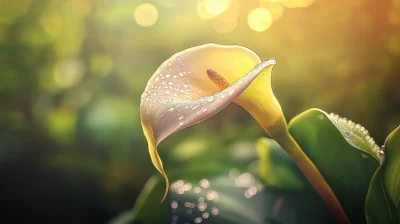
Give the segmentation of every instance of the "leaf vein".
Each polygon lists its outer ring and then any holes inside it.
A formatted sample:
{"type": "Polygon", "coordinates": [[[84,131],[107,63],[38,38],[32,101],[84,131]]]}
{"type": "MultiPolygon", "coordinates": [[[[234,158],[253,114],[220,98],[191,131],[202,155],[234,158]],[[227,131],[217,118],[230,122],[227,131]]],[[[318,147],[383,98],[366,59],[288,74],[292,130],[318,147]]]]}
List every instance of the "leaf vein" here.
{"type": "Polygon", "coordinates": [[[381,179],[383,179],[381,176],[379,183],[380,181],[380,186],[382,190],[385,200],[386,204],[388,208],[389,214],[390,214],[391,220],[393,220],[393,216],[392,211],[391,211],[389,202],[387,198],[386,192],[385,192],[383,184],[383,180],[381,179]]]}

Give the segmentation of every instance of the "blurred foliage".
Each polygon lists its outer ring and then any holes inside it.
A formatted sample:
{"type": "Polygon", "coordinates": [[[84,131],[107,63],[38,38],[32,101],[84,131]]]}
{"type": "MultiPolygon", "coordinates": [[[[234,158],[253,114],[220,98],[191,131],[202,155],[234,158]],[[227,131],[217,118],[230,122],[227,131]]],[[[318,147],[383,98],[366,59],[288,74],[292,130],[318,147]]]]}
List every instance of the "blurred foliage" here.
{"type": "Polygon", "coordinates": [[[392,132],[388,137],[385,142],[386,154],[386,158],[383,164],[375,174],[371,182],[371,185],[368,194],[366,204],[366,210],[368,223],[399,223],[400,217],[400,196],[398,186],[400,179],[399,172],[400,174],[400,126],[392,132]]]}
{"type": "Polygon", "coordinates": [[[208,162],[206,167],[189,165],[183,169],[166,171],[170,174],[171,188],[165,203],[158,203],[164,192],[163,178],[159,175],[152,176],[146,184],[130,216],[124,212],[109,224],[148,223],[222,223],[226,224],[259,223],[269,224],[284,223],[333,223],[332,217],[317,194],[310,185],[306,182],[304,177],[295,165],[279,146],[271,140],[263,138],[258,141],[258,150],[277,158],[274,165],[270,167],[267,181],[262,182],[257,172],[264,159],[258,160],[245,167],[238,167],[234,164],[215,164],[208,162]],[[293,179],[304,181],[305,185],[300,185],[293,179]],[[286,183],[281,185],[276,183],[286,183]]]}
{"type": "MultiPolygon", "coordinates": [[[[294,0],[206,0],[191,1],[179,0],[118,1],[84,0],[25,0],[11,1],[1,0],[0,5],[0,176],[0,194],[4,207],[0,220],[56,222],[102,223],[124,210],[131,208],[145,182],[155,171],[149,159],[146,142],[142,133],[139,118],[139,99],[147,81],[159,64],[174,53],[189,47],[209,42],[243,45],[253,50],[264,60],[275,58],[278,63],[273,70],[273,89],[288,119],[309,107],[317,107],[346,116],[366,127],[377,142],[382,144],[386,135],[400,123],[400,95],[398,89],[400,66],[400,1],[294,0]],[[254,10],[261,7],[268,10],[254,10]]],[[[213,118],[170,137],[158,148],[166,168],[179,168],[205,161],[240,163],[243,158],[256,159],[253,141],[266,134],[246,112],[234,104],[213,118]]]]}

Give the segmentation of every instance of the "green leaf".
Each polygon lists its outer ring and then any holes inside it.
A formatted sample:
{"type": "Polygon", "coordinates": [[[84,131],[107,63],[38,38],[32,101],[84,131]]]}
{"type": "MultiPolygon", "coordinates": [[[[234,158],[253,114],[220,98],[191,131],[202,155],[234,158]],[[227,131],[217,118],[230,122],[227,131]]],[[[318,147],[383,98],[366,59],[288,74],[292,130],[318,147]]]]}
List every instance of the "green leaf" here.
{"type": "Polygon", "coordinates": [[[332,113],[329,115],[322,111],[320,111],[329,116],[327,116],[339,130],[347,142],[354,147],[373,157],[378,161],[381,162],[383,157],[382,156],[383,152],[380,148],[375,142],[373,138],[370,137],[368,131],[364,127],[359,124],[357,124],[352,121],[345,118],[342,118],[332,113]]]}
{"type": "Polygon", "coordinates": [[[320,171],[330,186],[340,202],[348,217],[352,223],[365,223],[364,205],[370,181],[379,164],[376,155],[368,145],[362,144],[363,133],[358,132],[351,128],[357,126],[350,122],[338,121],[335,125],[335,118],[318,109],[310,109],[293,118],[289,125],[289,131],[307,155],[314,163],[320,171]],[[353,144],[348,144],[350,140],[353,144]]]}
{"type": "Polygon", "coordinates": [[[385,149],[386,147],[384,163],[377,171],[372,179],[366,202],[366,210],[367,220],[369,224],[380,223],[400,223],[400,127],[399,127],[389,135],[385,143],[385,149]]]}
{"type": "Polygon", "coordinates": [[[298,224],[305,223],[334,223],[329,213],[326,209],[318,195],[313,191],[308,189],[296,190],[286,190],[273,187],[265,187],[257,177],[245,171],[242,172],[235,168],[228,170],[222,169],[219,175],[210,177],[207,167],[198,167],[192,170],[196,174],[188,176],[175,173],[169,176],[175,179],[171,183],[171,190],[165,202],[160,205],[159,200],[162,195],[164,188],[162,178],[158,175],[152,179],[145,189],[140,198],[141,202],[136,205],[134,211],[135,223],[191,223],[201,220],[201,223],[222,223],[226,224],[259,223],[272,224],[281,223],[285,224],[294,223],[298,224]]]}
{"type": "Polygon", "coordinates": [[[256,144],[256,148],[260,161],[259,159],[258,173],[260,177],[266,185],[287,189],[298,189],[307,187],[311,188],[311,187],[307,180],[292,160],[286,153],[277,143],[270,139],[264,137],[257,140],[256,144]]]}

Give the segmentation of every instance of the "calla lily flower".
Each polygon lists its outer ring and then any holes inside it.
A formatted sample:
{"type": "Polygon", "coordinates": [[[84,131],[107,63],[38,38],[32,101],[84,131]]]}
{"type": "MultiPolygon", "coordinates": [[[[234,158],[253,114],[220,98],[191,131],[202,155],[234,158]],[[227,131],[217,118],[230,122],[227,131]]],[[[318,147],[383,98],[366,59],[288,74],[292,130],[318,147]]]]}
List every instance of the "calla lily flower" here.
{"type": "Polygon", "coordinates": [[[185,50],[174,55],[163,63],[151,77],[141,98],[140,112],[143,129],[149,145],[149,151],[152,162],[158,171],[168,180],[163,168],[162,162],[157,152],[157,145],[171,134],[208,118],[224,108],[232,101],[240,105],[256,118],[269,134],[273,133],[272,127],[283,118],[280,106],[274,95],[270,86],[271,72],[273,66],[276,62],[272,60],[261,62],[258,56],[249,49],[239,46],[226,46],[214,44],[207,44],[185,50]]]}
{"type": "Polygon", "coordinates": [[[321,174],[309,158],[304,153],[296,142],[287,131],[287,125],[280,106],[272,91],[271,84],[271,71],[276,62],[271,60],[261,62],[260,58],[253,52],[245,47],[237,46],[228,46],[213,44],[207,44],[187,49],[174,55],[160,65],[148,82],[144,92],[141,97],[140,111],[142,127],[148,143],[148,148],[151,160],[157,170],[164,176],[166,183],[166,190],[162,201],[167,195],[169,183],[160,158],[157,151],[157,145],[170,135],[184,128],[200,122],[212,116],[232,102],[239,104],[252,115],[268,134],[276,140],[292,158],[325,202],[327,206],[335,215],[339,223],[348,223],[347,218],[336,197],[321,174]]]}

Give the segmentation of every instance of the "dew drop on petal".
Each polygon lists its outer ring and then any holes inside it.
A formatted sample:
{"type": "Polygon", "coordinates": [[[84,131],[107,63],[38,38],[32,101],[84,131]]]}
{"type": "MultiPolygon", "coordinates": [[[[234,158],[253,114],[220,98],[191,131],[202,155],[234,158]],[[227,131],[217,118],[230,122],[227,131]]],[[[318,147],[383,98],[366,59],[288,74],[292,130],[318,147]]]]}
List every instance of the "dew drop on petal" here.
{"type": "Polygon", "coordinates": [[[198,104],[194,105],[190,108],[193,110],[197,109],[200,105],[198,104]]]}

